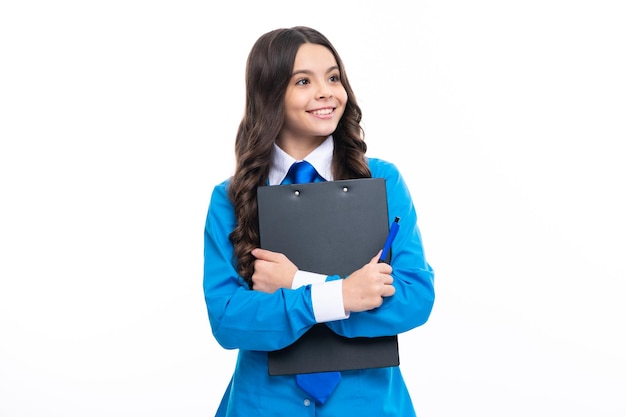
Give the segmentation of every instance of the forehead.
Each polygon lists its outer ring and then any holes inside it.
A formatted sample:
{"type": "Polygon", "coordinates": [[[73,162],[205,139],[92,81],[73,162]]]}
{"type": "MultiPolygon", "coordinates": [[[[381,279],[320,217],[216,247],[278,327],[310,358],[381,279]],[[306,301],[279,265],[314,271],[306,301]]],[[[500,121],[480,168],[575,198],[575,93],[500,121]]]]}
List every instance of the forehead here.
{"type": "Polygon", "coordinates": [[[303,71],[326,71],[333,67],[337,67],[337,63],[334,56],[330,50],[324,46],[310,43],[305,43],[300,46],[297,52],[294,63],[294,72],[303,71]]]}

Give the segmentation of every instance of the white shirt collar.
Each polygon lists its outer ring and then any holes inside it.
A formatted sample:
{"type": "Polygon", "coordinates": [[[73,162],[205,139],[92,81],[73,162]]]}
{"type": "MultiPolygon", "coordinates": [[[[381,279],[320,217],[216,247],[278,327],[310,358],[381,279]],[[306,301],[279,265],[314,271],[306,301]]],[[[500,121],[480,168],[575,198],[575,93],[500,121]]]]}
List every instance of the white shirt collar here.
{"type": "MultiPolygon", "coordinates": [[[[333,181],[331,169],[332,158],[334,149],[334,142],[331,134],[328,138],[308,155],[303,159],[311,164],[324,179],[328,181],[333,181]]],[[[298,161],[288,154],[275,144],[274,149],[272,163],[269,175],[269,185],[279,185],[285,177],[289,169],[293,163],[298,161]]]]}

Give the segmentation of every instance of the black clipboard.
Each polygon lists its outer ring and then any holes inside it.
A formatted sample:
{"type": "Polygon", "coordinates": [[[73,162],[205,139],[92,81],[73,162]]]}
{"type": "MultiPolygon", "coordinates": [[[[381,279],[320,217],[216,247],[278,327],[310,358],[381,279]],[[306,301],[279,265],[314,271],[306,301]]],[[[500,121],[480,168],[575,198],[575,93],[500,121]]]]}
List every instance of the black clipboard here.
{"type": "MultiPolygon", "coordinates": [[[[324,274],[346,276],[366,264],[384,245],[389,229],[385,180],[378,178],[359,179],[290,185],[258,187],[257,191],[260,243],[261,248],[283,253],[302,270],[324,274]]],[[[268,353],[268,371],[270,375],[280,375],[399,366],[398,336],[347,338],[336,334],[324,324],[316,324],[294,343],[286,348],[268,353]]]]}

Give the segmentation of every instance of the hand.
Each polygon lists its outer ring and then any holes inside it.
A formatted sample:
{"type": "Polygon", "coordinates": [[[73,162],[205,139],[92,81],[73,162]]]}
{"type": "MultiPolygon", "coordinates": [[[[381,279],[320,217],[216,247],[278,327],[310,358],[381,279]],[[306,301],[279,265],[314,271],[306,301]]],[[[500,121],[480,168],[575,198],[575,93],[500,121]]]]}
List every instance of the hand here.
{"type": "Polygon", "coordinates": [[[252,276],[253,285],[253,289],[259,291],[267,293],[272,293],[281,288],[291,288],[295,274],[299,268],[289,260],[284,254],[267,250],[256,248],[251,253],[256,259],[254,262],[254,272],[252,276]]]}
{"type": "Polygon", "coordinates": [[[379,257],[382,251],[379,252],[370,262],[360,269],[356,271],[343,280],[343,299],[346,312],[357,312],[371,310],[378,307],[382,304],[384,297],[392,296],[395,292],[393,285],[393,279],[391,275],[392,267],[385,263],[378,263],[379,257]]]}

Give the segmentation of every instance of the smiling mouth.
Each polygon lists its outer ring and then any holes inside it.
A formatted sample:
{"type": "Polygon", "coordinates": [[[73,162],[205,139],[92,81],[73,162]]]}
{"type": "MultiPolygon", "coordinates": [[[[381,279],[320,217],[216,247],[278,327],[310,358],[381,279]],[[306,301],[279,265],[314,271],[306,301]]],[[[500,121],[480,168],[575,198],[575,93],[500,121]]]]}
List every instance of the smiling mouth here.
{"type": "Polygon", "coordinates": [[[328,108],[324,109],[321,109],[308,112],[312,114],[314,115],[321,116],[332,114],[334,110],[334,108],[328,108]]]}

